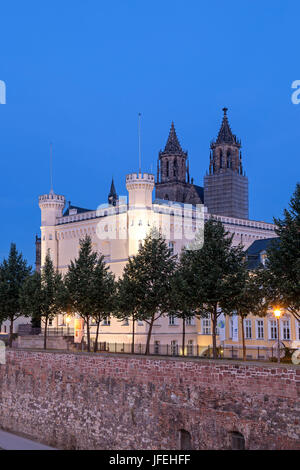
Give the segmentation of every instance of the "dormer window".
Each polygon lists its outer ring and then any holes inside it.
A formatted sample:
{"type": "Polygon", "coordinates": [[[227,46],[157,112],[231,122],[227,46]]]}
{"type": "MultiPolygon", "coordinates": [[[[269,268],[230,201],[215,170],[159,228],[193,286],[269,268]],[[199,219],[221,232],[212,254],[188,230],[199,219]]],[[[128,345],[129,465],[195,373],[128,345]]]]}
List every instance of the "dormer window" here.
{"type": "Polygon", "coordinates": [[[75,208],[71,208],[73,209],[69,209],[69,215],[76,215],[77,213],[77,209],[75,208]]]}

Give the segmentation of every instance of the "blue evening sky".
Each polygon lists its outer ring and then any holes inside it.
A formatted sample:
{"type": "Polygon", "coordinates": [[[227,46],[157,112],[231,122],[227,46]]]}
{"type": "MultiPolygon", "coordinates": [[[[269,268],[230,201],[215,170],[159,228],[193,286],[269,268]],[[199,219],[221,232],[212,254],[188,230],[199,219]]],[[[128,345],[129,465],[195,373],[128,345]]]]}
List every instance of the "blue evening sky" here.
{"type": "Polygon", "coordinates": [[[243,164],[249,178],[250,202],[250,219],[272,221],[272,216],[280,216],[299,180],[300,106],[291,103],[292,81],[300,79],[299,54],[300,3],[295,1],[212,0],[208,2],[176,0],[70,0],[18,1],[1,2],[0,53],[0,79],[7,83],[7,105],[0,105],[0,153],[1,163],[0,208],[1,212],[0,259],[8,254],[10,242],[14,241],[30,262],[34,263],[34,240],[40,226],[39,195],[49,191],[49,143],[53,141],[54,190],[76,205],[93,209],[106,200],[113,174],[118,194],[125,194],[125,174],[138,168],[137,114],[142,112],[142,158],[144,170],[156,170],[157,153],[164,145],[173,119],[182,145],[189,153],[191,174],[197,184],[202,185],[209,161],[209,144],[219,130],[223,106],[227,106],[229,119],[233,132],[242,140],[243,164]]]}

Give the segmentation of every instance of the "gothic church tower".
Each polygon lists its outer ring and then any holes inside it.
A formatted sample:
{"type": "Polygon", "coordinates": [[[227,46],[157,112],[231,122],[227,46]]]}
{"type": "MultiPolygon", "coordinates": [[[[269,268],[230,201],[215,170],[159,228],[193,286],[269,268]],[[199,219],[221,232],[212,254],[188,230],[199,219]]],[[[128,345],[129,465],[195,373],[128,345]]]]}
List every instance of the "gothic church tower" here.
{"type": "Polygon", "coordinates": [[[178,202],[192,204],[199,204],[203,203],[203,188],[197,186],[190,182],[188,158],[188,154],[182,150],[182,149],[175,131],[174,123],[172,122],[167,142],[163,151],[159,152],[157,167],[156,198],[178,202]]]}
{"type": "Polygon", "coordinates": [[[227,108],[223,108],[223,118],[220,130],[217,139],[211,143],[211,147],[209,173],[204,178],[204,201],[209,213],[219,215],[248,219],[248,179],[243,172],[241,150],[241,143],[232,132],[227,117],[227,108]]]}

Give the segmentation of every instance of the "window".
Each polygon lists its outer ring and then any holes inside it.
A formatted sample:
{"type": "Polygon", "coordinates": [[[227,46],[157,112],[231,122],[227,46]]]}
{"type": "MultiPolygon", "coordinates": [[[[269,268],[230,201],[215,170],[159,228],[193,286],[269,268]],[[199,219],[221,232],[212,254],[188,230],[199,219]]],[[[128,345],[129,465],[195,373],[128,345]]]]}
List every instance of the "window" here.
{"type": "Polygon", "coordinates": [[[256,323],[256,333],[257,339],[264,339],[264,324],[263,320],[257,320],[256,323]]]}
{"type": "Polygon", "coordinates": [[[245,331],[245,338],[247,339],[251,339],[252,337],[252,325],[251,320],[246,320],[244,321],[245,331]]]}
{"type": "Polygon", "coordinates": [[[191,434],[187,431],[183,429],[182,428],[179,432],[180,446],[180,450],[192,450],[191,439],[191,434]]]}
{"type": "Polygon", "coordinates": [[[187,354],[188,356],[192,356],[193,354],[193,340],[188,340],[187,347],[187,354]]]}
{"type": "Polygon", "coordinates": [[[171,343],[171,354],[174,355],[178,355],[178,344],[176,340],[172,340],[171,343]]]}
{"type": "Polygon", "coordinates": [[[277,338],[277,321],[275,320],[270,320],[269,323],[269,339],[274,340],[278,339],[277,338]]]}
{"type": "Polygon", "coordinates": [[[53,320],[51,317],[49,320],[49,326],[52,326],[53,324],[53,320]]]}
{"type": "Polygon", "coordinates": [[[173,241],[170,241],[168,245],[169,247],[169,249],[172,255],[174,254],[175,244],[173,241]]]}
{"type": "Polygon", "coordinates": [[[159,341],[155,341],[154,344],[154,354],[159,354],[160,352],[160,343],[159,341]]]}
{"type": "Polygon", "coordinates": [[[227,168],[232,168],[232,158],[229,150],[227,153],[227,168]]]}
{"type": "Polygon", "coordinates": [[[176,324],[176,319],[175,315],[169,315],[169,325],[171,326],[175,326],[176,324]]]}
{"type": "Polygon", "coordinates": [[[285,340],[290,340],[290,321],[288,320],[283,320],[282,323],[282,339],[285,340]]]}
{"type": "Polygon", "coordinates": [[[245,450],[245,441],[244,437],[241,433],[237,432],[231,432],[231,449],[234,450],[245,450]]]}
{"type": "Polygon", "coordinates": [[[129,326],[129,321],[127,317],[126,320],[125,318],[122,324],[122,326],[129,326]]]}
{"type": "Polygon", "coordinates": [[[49,240],[52,240],[52,234],[49,234],[49,240]]]}
{"type": "Polygon", "coordinates": [[[106,317],[103,321],[103,326],[110,326],[111,322],[110,321],[110,317],[106,317]]]}
{"type": "Polygon", "coordinates": [[[206,335],[210,335],[211,333],[211,322],[210,318],[206,319],[202,319],[202,334],[206,335]]]}
{"type": "Polygon", "coordinates": [[[300,320],[296,321],[296,337],[300,342],[300,321],[298,321],[300,320]]]}
{"type": "Polygon", "coordinates": [[[233,337],[233,328],[234,322],[233,324],[233,319],[230,319],[229,322],[229,330],[230,328],[229,334],[229,338],[232,339],[233,337]]]}
{"type": "Polygon", "coordinates": [[[195,323],[194,318],[195,317],[189,317],[187,318],[186,319],[186,326],[194,326],[195,323]]]}

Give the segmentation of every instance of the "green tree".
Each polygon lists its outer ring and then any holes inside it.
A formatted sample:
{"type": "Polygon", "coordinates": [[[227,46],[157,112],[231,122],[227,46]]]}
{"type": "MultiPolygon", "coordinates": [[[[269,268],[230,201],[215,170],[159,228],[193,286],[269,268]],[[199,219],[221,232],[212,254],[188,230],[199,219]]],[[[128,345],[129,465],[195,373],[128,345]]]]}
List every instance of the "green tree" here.
{"type": "Polygon", "coordinates": [[[190,254],[191,258],[191,268],[190,287],[192,300],[195,310],[199,315],[212,318],[213,357],[217,358],[216,334],[217,320],[221,312],[223,304],[229,299],[237,295],[239,291],[238,285],[241,268],[241,261],[244,256],[242,246],[232,247],[232,240],[233,236],[226,232],[222,223],[213,219],[209,219],[205,224],[204,229],[204,243],[201,248],[192,250],[190,254]]]}
{"type": "Polygon", "coordinates": [[[126,269],[126,288],[132,287],[135,294],[135,301],[132,305],[133,307],[132,314],[137,313],[137,319],[143,321],[148,324],[148,330],[145,354],[149,354],[151,336],[154,324],[160,317],[168,312],[170,308],[171,290],[171,277],[174,271],[175,265],[175,258],[172,254],[160,232],[155,229],[151,229],[150,233],[146,237],[143,244],[136,255],[129,259],[126,269]]]}
{"type": "Polygon", "coordinates": [[[47,349],[47,336],[49,321],[54,319],[56,315],[63,311],[65,306],[66,292],[61,274],[54,268],[50,254],[47,253],[44,264],[41,271],[41,276],[37,273],[33,274],[25,283],[21,292],[20,300],[23,310],[27,315],[31,315],[33,319],[40,319],[44,325],[44,349],[47,349]]]}
{"type": "Polygon", "coordinates": [[[266,295],[270,303],[274,306],[278,306],[285,309],[289,312],[298,320],[300,320],[300,183],[298,183],[290,201],[289,208],[284,210],[284,219],[274,218],[274,222],[276,225],[275,231],[279,238],[275,240],[267,251],[266,268],[262,277],[266,295]]]}
{"type": "Polygon", "coordinates": [[[241,266],[239,278],[236,287],[238,290],[233,297],[229,297],[222,302],[222,308],[224,313],[228,315],[236,314],[239,316],[241,324],[242,341],[243,351],[243,360],[246,360],[245,331],[244,333],[244,321],[250,313],[251,314],[263,317],[268,314],[268,303],[266,300],[264,290],[260,281],[259,270],[251,272],[247,269],[246,261],[241,260],[241,266]]]}
{"type": "Polygon", "coordinates": [[[191,286],[192,286],[192,262],[191,251],[183,250],[181,254],[180,259],[176,266],[176,269],[172,277],[171,288],[172,286],[170,313],[175,315],[178,318],[182,320],[182,354],[185,355],[186,331],[186,320],[195,316],[195,311],[191,286]]]}
{"type": "Polygon", "coordinates": [[[10,249],[8,259],[4,259],[0,267],[0,302],[1,322],[9,320],[10,324],[9,345],[11,348],[13,339],[13,326],[15,320],[25,314],[21,311],[20,300],[20,291],[25,281],[31,273],[31,268],[23,257],[21,253],[18,252],[14,243],[12,243],[10,249]]]}
{"type": "Polygon", "coordinates": [[[101,321],[110,314],[113,310],[114,299],[115,289],[115,282],[113,274],[109,270],[109,269],[104,260],[104,256],[100,255],[97,259],[94,269],[90,287],[94,286],[94,292],[92,295],[91,293],[94,304],[93,310],[92,317],[96,324],[96,335],[94,345],[94,352],[96,352],[98,347],[98,340],[100,325],[101,321]]]}
{"type": "Polygon", "coordinates": [[[108,271],[105,265],[103,256],[100,256],[92,250],[92,244],[90,236],[86,236],[84,239],[80,240],[80,248],[78,258],[71,262],[65,277],[65,283],[68,294],[68,300],[70,307],[73,312],[78,314],[84,319],[87,330],[87,347],[89,352],[91,349],[90,328],[90,324],[92,317],[96,321],[97,329],[96,343],[97,343],[100,323],[102,319],[108,315],[110,307],[113,290],[113,277],[108,271]]]}
{"type": "Polygon", "coordinates": [[[132,275],[132,271],[128,262],[124,269],[122,278],[119,279],[116,286],[116,295],[114,301],[114,315],[117,319],[121,321],[125,321],[131,319],[132,323],[132,330],[131,351],[133,355],[135,348],[135,328],[136,322],[139,318],[139,304],[137,301],[137,295],[139,287],[132,275]]]}

